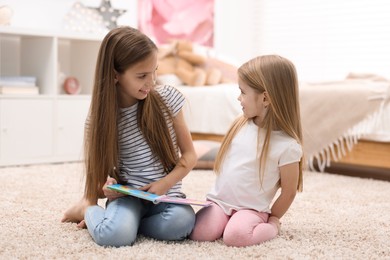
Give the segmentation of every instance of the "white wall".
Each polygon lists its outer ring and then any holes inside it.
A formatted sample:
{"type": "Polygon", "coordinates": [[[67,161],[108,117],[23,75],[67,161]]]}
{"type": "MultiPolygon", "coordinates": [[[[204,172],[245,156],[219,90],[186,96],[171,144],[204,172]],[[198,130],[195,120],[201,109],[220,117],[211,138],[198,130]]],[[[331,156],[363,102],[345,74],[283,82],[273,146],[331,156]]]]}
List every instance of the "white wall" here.
{"type": "Polygon", "coordinates": [[[240,1],[228,0],[217,0],[216,47],[223,51],[231,54],[241,61],[257,55],[274,53],[282,55],[290,59],[296,64],[300,79],[306,81],[337,80],[343,79],[349,72],[368,73],[377,73],[390,79],[390,1],[384,0],[301,0],[244,0],[240,1]]]}
{"type": "Polygon", "coordinates": [[[214,45],[218,53],[230,56],[232,60],[238,64],[241,64],[254,56],[257,49],[258,40],[260,31],[260,21],[259,17],[261,17],[260,0],[215,0],[215,34],[214,45]]]}
{"type": "MultiPolygon", "coordinates": [[[[215,45],[219,53],[223,54],[231,58],[232,61],[240,64],[246,60],[253,56],[253,50],[255,50],[256,38],[252,32],[258,27],[256,22],[257,10],[253,7],[259,5],[257,0],[215,0],[216,7],[215,36],[215,45]]],[[[27,28],[51,30],[63,30],[63,22],[64,16],[68,13],[72,6],[78,0],[0,0],[0,6],[7,5],[11,7],[14,13],[11,22],[11,26],[27,28]]],[[[127,9],[126,13],[120,17],[118,24],[126,24],[137,27],[137,0],[111,0],[112,5],[116,8],[121,9],[127,9]]],[[[98,7],[102,0],[79,0],[83,5],[91,7],[98,7]]]]}
{"type": "MultiPolygon", "coordinates": [[[[0,6],[7,5],[12,8],[13,12],[11,23],[12,26],[19,27],[36,29],[55,30],[63,30],[63,19],[73,5],[78,0],[0,0],[0,6]]],[[[121,9],[128,10],[118,20],[117,24],[125,24],[133,26],[137,25],[137,0],[111,0],[112,6],[117,9],[121,9]]],[[[84,5],[90,7],[98,7],[102,0],[79,0],[84,5]]]]}
{"type": "MultiPolygon", "coordinates": [[[[390,1],[386,0],[276,0],[215,0],[215,47],[218,53],[228,57],[233,61],[240,64],[257,55],[275,53],[282,55],[290,59],[296,64],[300,79],[306,81],[335,80],[342,79],[350,72],[377,73],[390,79],[390,22],[390,1]]],[[[8,3],[14,10],[14,15],[12,21],[12,26],[46,29],[61,29],[64,16],[76,0],[0,0],[0,6],[8,3]]],[[[128,10],[120,19],[117,24],[126,24],[137,27],[137,0],[110,0],[115,8],[128,10]]],[[[100,5],[100,0],[82,0],[83,5],[96,6],[100,5]]]]}

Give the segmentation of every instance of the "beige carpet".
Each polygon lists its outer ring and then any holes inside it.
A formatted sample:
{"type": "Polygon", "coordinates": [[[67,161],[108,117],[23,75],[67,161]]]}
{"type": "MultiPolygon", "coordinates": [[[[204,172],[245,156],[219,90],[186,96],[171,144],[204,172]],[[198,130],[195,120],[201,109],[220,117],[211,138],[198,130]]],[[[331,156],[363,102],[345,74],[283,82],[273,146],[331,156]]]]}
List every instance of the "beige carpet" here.
{"type": "MultiPolygon", "coordinates": [[[[44,165],[24,167],[0,168],[0,175],[2,186],[0,198],[1,212],[0,239],[0,259],[169,259],[350,259],[390,259],[390,182],[365,179],[320,173],[306,173],[304,192],[298,195],[291,209],[283,219],[281,235],[273,240],[260,245],[244,248],[234,248],[225,246],[221,241],[200,243],[188,240],[181,242],[162,242],[140,237],[133,247],[106,248],[95,245],[86,230],[78,230],[74,224],[60,222],[64,210],[80,198],[82,190],[81,164],[72,164],[44,165]]],[[[184,189],[189,197],[202,198],[215,179],[211,171],[194,171],[184,180],[184,189]]]]}

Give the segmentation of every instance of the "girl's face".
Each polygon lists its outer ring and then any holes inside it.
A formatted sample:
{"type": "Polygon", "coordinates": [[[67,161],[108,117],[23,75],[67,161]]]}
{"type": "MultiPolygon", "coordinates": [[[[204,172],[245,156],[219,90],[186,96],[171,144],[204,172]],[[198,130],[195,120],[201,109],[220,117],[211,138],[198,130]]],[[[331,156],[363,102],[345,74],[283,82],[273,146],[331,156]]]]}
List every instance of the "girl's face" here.
{"type": "Polygon", "coordinates": [[[157,65],[157,52],[153,52],[151,55],[142,61],[139,62],[129,68],[122,73],[117,73],[116,77],[119,96],[119,103],[121,107],[127,107],[131,106],[135,104],[140,100],[142,100],[146,98],[148,94],[155,85],[157,65]]]}
{"type": "Polygon", "coordinates": [[[264,107],[268,104],[265,97],[265,92],[261,93],[252,88],[247,84],[239,78],[238,80],[239,86],[241,92],[238,98],[242,106],[243,114],[246,118],[252,118],[257,125],[260,125],[263,119],[264,113],[264,107]]]}

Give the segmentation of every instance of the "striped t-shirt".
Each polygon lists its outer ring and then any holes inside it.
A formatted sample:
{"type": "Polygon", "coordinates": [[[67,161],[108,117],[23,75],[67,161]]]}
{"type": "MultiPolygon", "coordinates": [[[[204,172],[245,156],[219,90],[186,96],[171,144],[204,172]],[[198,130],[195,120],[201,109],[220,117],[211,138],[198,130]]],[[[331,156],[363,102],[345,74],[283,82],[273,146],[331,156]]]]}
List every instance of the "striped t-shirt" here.
{"type": "MultiPolygon", "coordinates": [[[[137,124],[137,111],[138,103],[130,107],[121,109],[120,108],[118,122],[119,159],[119,176],[121,181],[135,188],[139,188],[152,182],[159,180],[166,176],[163,166],[157,156],[153,154],[137,124]]],[[[159,93],[165,103],[173,116],[177,115],[183,106],[185,101],[184,95],[172,86],[158,86],[155,90],[159,93]]],[[[181,181],[173,186],[167,193],[167,195],[174,196],[185,197],[181,190],[181,181]]],[[[172,124],[167,114],[168,126],[177,154],[179,152],[175,132],[172,124]]]]}

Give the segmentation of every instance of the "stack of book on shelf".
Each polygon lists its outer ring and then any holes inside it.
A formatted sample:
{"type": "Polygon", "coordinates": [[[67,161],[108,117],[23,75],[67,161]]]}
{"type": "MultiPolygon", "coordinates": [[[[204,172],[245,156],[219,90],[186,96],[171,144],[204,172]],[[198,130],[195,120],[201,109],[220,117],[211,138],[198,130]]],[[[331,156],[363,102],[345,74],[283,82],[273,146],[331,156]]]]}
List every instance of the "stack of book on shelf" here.
{"type": "Polygon", "coordinates": [[[39,89],[36,85],[36,77],[24,76],[0,76],[0,95],[3,94],[39,94],[39,89]]]}

